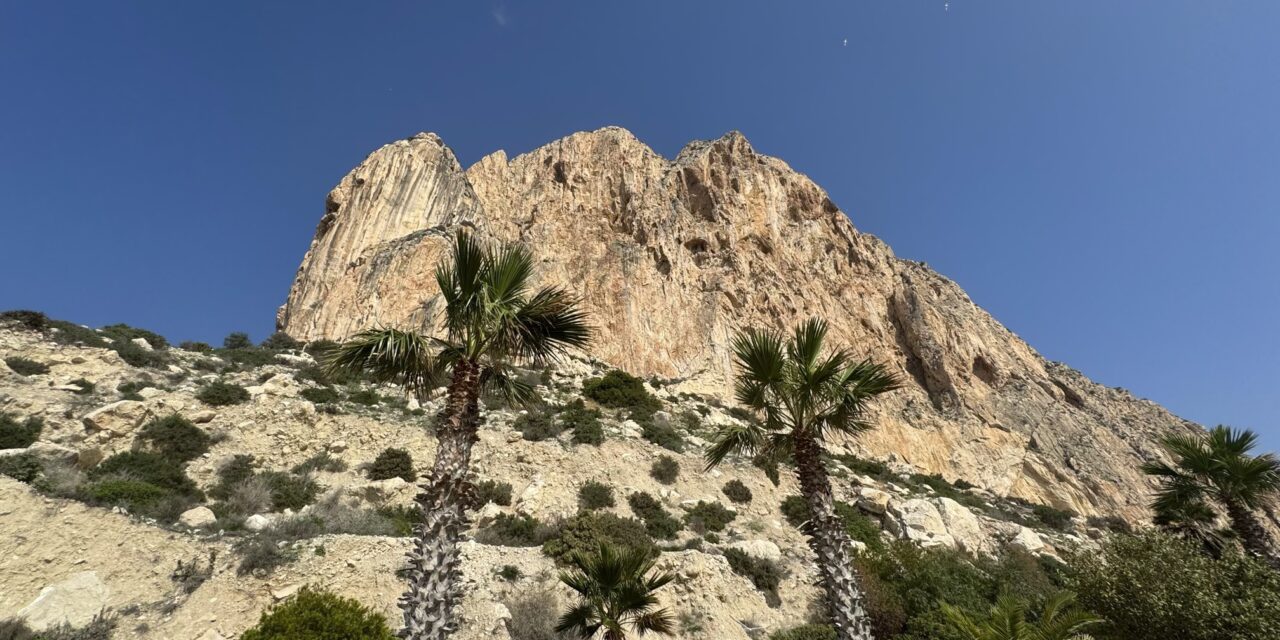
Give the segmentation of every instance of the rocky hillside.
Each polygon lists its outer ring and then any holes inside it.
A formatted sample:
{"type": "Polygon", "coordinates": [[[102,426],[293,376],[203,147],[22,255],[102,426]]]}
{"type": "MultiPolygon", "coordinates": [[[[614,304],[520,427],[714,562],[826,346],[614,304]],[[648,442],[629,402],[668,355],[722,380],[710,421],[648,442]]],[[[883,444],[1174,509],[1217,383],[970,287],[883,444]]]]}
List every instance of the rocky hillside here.
{"type": "Polygon", "coordinates": [[[381,147],[346,176],[328,196],[325,212],[278,320],[279,328],[298,339],[340,339],[371,325],[422,326],[435,286],[432,273],[454,228],[467,227],[492,240],[525,242],[536,254],[543,279],[580,293],[599,331],[591,354],[643,377],[675,381],[681,389],[724,395],[731,372],[728,348],[733,333],[745,326],[786,327],[813,315],[830,320],[834,339],[896,368],[909,385],[877,408],[876,430],[848,445],[849,451],[893,460],[993,491],[1086,514],[1143,515],[1149,484],[1136,470],[1140,461],[1160,455],[1154,443],[1161,435],[1197,427],[1123,390],[1097,385],[1067,366],[1047,361],[971,301],[958,286],[921,263],[900,259],[879,239],[860,232],[820,187],[779,160],[758,153],[736,131],[714,141],[692,143],[669,161],[620,128],[572,135],[512,159],[499,150],[464,170],[440,137],[425,133],[381,147]]]}
{"type": "MultiPolygon", "coordinates": [[[[82,627],[103,609],[115,617],[117,638],[215,639],[235,637],[255,622],[263,610],[309,584],[373,605],[394,623],[413,487],[384,451],[403,448],[420,468],[433,456],[432,417],[439,401],[418,407],[393,388],[325,378],[302,349],[167,347],[155,335],[117,327],[109,336],[64,322],[33,331],[11,324],[0,329],[0,436],[11,443],[0,454],[0,620],[17,615],[39,630],[63,622],[82,627]]],[[[465,590],[463,640],[530,638],[528,623],[553,619],[568,595],[556,582],[554,555],[569,531],[614,514],[635,539],[661,547],[660,564],[679,576],[660,596],[679,618],[679,639],[752,639],[805,622],[816,604],[815,570],[798,528],[793,479],[784,471],[777,485],[744,460],[706,472],[701,455],[709,432],[745,417],[711,396],[630,380],[636,406],[604,406],[592,400],[592,386],[623,379],[598,361],[583,359],[528,373],[544,403],[529,410],[489,403],[474,464],[490,501],[477,511],[464,554],[465,590]],[[587,497],[583,485],[601,484],[587,497]]],[[[1069,546],[1091,546],[1109,523],[1001,498],[989,490],[949,482],[901,464],[841,455],[832,461],[842,512],[861,545],[882,549],[895,539],[984,558],[1022,552],[1050,557],[1069,546]]]]}

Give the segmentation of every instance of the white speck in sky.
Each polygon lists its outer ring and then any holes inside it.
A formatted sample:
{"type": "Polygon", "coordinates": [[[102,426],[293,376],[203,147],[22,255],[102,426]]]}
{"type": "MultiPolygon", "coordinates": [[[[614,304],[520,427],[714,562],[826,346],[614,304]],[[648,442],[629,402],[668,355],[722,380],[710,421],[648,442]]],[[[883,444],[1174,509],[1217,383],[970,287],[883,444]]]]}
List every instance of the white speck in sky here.
{"type": "Polygon", "coordinates": [[[846,37],[843,41],[843,46],[847,47],[848,43],[848,39],[846,37]]]}
{"type": "Polygon", "coordinates": [[[509,22],[509,18],[505,6],[499,5],[491,11],[491,15],[497,24],[502,27],[506,27],[509,22]]]}

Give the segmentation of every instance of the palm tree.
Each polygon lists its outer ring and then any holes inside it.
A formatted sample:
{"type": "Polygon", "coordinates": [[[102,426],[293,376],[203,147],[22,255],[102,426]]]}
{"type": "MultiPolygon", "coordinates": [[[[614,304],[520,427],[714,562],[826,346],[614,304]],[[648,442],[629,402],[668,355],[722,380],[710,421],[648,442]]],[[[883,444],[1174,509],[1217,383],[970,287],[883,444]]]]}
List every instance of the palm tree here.
{"type": "Polygon", "coordinates": [[[1269,536],[1254,514],[1254,510],[1263,507],[1280,492],[1280,460],[1273,454],[1249,455],[1257,442],[1257,435],[1249,430],[1238,430],[1219,425],[1203,435],[1175,435],[1164,439],[1163,446],[1175,458],[1173,463],[1154,462],[1143,464],[1143,472],[1160,478],[1162,485],[1152,505],[1158,517],[1182,521],[1188,520],[1180,513],[1193,507],[1202,514],[1211,502],[1225,510],[1234,532],[1246,550],[1279,567],[1280,562],[1269,536]]]}
{"type": "Polygon", "coordinates": [[[557,633],[570,633],[582,638],[592,638],[603,629],[603,640],[626,640],[628,627],[641,636],[651,632],[669,635],[674,634],[674,621],[667,608],[656,609],[658,602],[654,592],[672,581],[674,575],[653,571],[656,560],[643,550],[627,547],[614,547],[602,542],[594,553],[577,552],[572,556],[573,571],[560,573],[560,580],[580,595],[581,601],[562,616],[556,628],[557,633]]]}
{"type": "Polygon", "coordinates": [[[1076,595],[1069,592],[1062,592],[1048,600],[1036,623],[1026,621],[1026,607],[1017,599],[1005,592],[1000,595],[991,609],[989,618],[981,622],[974,621],[963,610],[946,603],[941,603],[942,611],[954,629],[962,634],[968,640],[1085,640],[1090,637],[1081,632],[1086,628],[1102,620],[1086,612],[1071,607],[1076,595]]]}
{"type": "Polygon", "coordinates": [[[454,611],[459,598],[459,561],[457,547],[466,525],[466,509],[472,506],[474,491],[468,476],[471,452],[480,422],[479,399],[485,389],[500,393],[515,401],[529,400],[533,390],[510,374],[512,361],[540,361],[556,358],[569,348],[586,345],[590,332],[576,299],[560,288],[543,288],[532,292],[533,259],[526,249],[512,245],[494,250],[480,245],[464,232],[457,233],[450,259],[437,266],[436,277],[443,303],[443,338],[397,329],[367,329],[337,347],[326,358],[330,372],[364,372],[381,381],[397,382],[421,401],[447,379],[447,397],[438,419],[436,457],[430,473],[423,478],[416,500],[423,512],[422,520],[415,528],[415,542],[409,554],[408,586],[399,603],[404,615],[403,636],[410,640],[442,640],[457,628],[454,611]]]}
{"type": "Polygon", "coordinates": [[[822,460],[825,440],[836,435],[853,435],[871,427],[861,419],[866,404],[874,397],[900,387],[897,378],[882,365],[866,360],[856,363],[844,349],[822,356],[827,324],[813,318],[797,327],[788,343],[780,333],[754,329],[738,334],[733,344],[738,372],[735,387],[737,401],[762,415],[763,420],[721,429],[706,454],[709,470],[735,451],[775,462],[788,455],[794,458],[798,480],[811,516],[804,528],[820,567],[834,625],[840,640],[870,640],[871,628],[853,565],[853,546],[842,522],[836,517],[830,481],[822,460]]]}

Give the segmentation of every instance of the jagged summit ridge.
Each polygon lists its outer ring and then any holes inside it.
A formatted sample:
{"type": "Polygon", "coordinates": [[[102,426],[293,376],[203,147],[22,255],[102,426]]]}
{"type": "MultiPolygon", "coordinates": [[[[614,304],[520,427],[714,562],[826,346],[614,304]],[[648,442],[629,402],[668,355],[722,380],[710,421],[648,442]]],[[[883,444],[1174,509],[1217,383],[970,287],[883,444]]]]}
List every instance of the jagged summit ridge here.
{"type": "Polygon", "coordinates": [[[877,428],[849,446],[1005,493],[1080,511],[1137,515],[1145,505],[1147,484],[1136,463],[1159,455],[1156,438],[1172,431],[1195,428],[1156,405],[1093,383],[1065,366],[1050,364],[971,301],[957,285],[919,263],[899,259],[876,237],[859,232],[821,188],[780,160],[758,153],[740,132],[689,144],[672,160],[665,159],[623,128],[576,133],[513,158],[496,151],[464,170],[438,135],[422,134],[381,147],[347,175],[329,195],[324,216],[277,320],[281,329],[301,339],[342,338],[371,325],[422,325],[422,303],[435,295],[433,273],[451,231],[462,224],[493,240],[525,243],[536,255],[541,278],[577,291],[599,329],[592,355],[640,375],[680,379],[693,389],[725,390],[732,374],[729,344],[734,333],[745,326],[786,327],[812,315],[828,319],[834,339],[899,369],[908,387],[878,408],[877,428]]]}

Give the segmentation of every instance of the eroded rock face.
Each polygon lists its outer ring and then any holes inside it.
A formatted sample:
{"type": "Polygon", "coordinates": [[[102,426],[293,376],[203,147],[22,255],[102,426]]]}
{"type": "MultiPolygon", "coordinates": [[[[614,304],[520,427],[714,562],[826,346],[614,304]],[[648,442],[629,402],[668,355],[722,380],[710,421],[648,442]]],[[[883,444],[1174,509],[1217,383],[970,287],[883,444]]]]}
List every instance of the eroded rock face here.
{"type": "Polygon", "coordinates": [[[1136,467],[1143,460],[1160,456],[1155,440],[1166,434],[1196,428],[1154,404],[1094,383],[1066,366],[1049,362],[975,305],[956,284],[919,263],[898,259],[880,239],[859,232],[821,188],[777,159],[758,154],[739,133],[688,145],[673,161],[661,157],[623,129],[609,128],[570,136],[511,159],[499,150],[464,171],[437,135],[422,134],[377,149],[335,188],[277,323],[296,339],[340,339],[373,325],[422,327],[430,323],[425,306],[436,294],[433,272],[455,229],[467,226],[486,239],[526,243],[539,259],[538,271],[544,283],[564,285],[580,295],[597,328],[592,354],[639,375],[682,379],[689,388],[726,391],[732,374],[730,340],[736,331],[749,326],[785,328],[813,315],[829,320],[834,342],[894,367],[907,387],[877,405],[873,431],[847,446],[859,453],[894,457],[924,472],[962,479],[991,490],[1082,512],[1141,516],[1149,486],[1136,467]]]}

